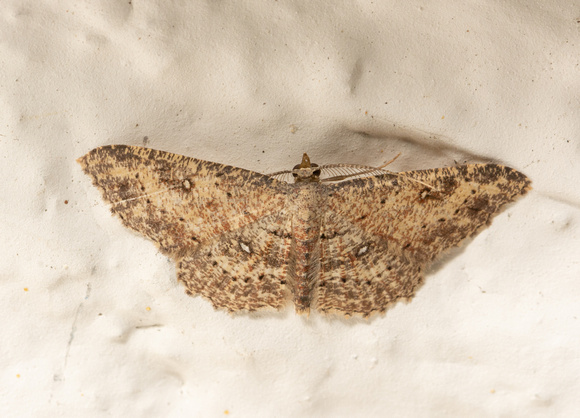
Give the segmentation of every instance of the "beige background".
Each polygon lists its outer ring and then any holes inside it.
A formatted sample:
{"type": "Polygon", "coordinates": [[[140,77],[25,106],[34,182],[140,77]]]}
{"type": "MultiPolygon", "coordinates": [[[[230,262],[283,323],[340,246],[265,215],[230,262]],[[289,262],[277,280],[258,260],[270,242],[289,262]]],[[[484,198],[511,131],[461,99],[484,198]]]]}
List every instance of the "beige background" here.
{"type": "Polygon", "coordinates": [[[580,3],[576,1],[351,1],[35,1],[5,0],[0,11],[0,237],[0,326],[0,416],[12,416],[258,416],[571,416],[577,414],[580,367],[580,187],[580,52],[580,3]],[[533,180],[533,192],[505,210],[475,240],[436,263],[412,303],[400,303],[375,320],[330,320],[315,314],[306,319],[291,312],[232,317],[199,298],[188,298],[176,281],[173,263],[157,252],[153,244],[127,230],[112,216],[74,160],[91,149],[109,143],[143,145],[267,173],[293,167],[305,150],[318,164],[343,162],[378,165],[402,152],[392,170],[426,168],[468,161],[500,161],[524,172],[533,180]]]}

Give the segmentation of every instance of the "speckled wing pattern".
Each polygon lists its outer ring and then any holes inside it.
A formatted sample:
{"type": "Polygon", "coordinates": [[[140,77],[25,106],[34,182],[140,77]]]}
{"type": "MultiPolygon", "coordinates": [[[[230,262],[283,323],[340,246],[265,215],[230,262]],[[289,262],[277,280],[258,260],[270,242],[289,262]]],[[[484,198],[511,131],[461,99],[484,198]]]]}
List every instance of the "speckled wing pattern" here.
{"type": "Polygon", "coordinates": [[[299,169],[306,170],[308,183],[291,184],[251,171],[141,147],[115,145],[96,148],[78,161],[125,225],[154,241],[162,252],[176,261],[178,277],[190,295],[202,295],[216,307],[233,312],[268,308],[281,309],[292,299],[298,312],[308,312],[312,307],[322,312],[365,316],[386,310],[388,305],[400,298],[411,298],[422,279],[425,268],[436,256],[474,234],[488,223],[499,208],[529,190],[530,181],[526,176],[510,168],[493,164],[479,164],[397,173],[390,173],[326,184],[319,181],[316,165],[304,160],[299,169]]]}
{"type": "Polygon", "coordinates": [[[402,297],[410,298],[423,279],[423,272],[428,262],[449,248],[460,245],[462,240],[472,236],[488,224],[501,206],[512,201],[529,190],[530,181],[525,175],[508,167],[492,164],[474,164],[375,176],[336,184],[329,187],[327,216],[321,241],[323,252],[320,280],[316,303],[319,310],[366,314],[378,311],[382,312],[388,304],[402,297]]]}
{"type": "Polygon", "coordinates": [[[104,200],[111,204],[111,212],[120,217],[125,226],[138,232],[155,242],[163,253],[177,261],[178,279],[184,283],[189,294],[202,294],[218,307],[230,310],[254,310],[265,307],[280,308],[286,303],[283,278],[285,274],[283,259],[289,250],[288,217],[284,212],[287,184],[247,170],[136,146],[113,145],[96,148],[78,160],[83,170],[92,177],[94,184],[101,190],[104,200]]]}

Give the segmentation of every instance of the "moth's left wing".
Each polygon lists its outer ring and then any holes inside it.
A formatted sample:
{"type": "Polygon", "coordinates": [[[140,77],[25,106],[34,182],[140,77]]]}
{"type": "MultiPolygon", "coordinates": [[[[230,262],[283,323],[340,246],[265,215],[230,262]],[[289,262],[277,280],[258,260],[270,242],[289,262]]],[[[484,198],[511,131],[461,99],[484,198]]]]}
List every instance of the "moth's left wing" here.
{"type": "Polygon", "coordinates": [[[501,206],[526,193],[530,188],[530,180],[523,174],[511,168],[494,164],[476,164],[406,172],[353,180],[329,186],[329,209],[365,232],[384,240],[390,251],[412,260],[423,262],[429,261],[448,248],[459,245],[462,240],[473,235],[482,227],[489,223],[494,214],[498,212],[501,206]]]}
{"type": "Polygon", "coordinates": [[[367,316],[375,312],[384,312],[389,304],[402,297],[411,298],[422,279],[424,266],[442,252],[460,243],[464,238],[471,236],[488,223],[501,206],[512,201],[529,190],[530,179],[518,171],[498,165],[472,165],[390,174],[353,180],[327,186],[328,207],[324,217],[320,239],[321,251],[320,279],[314,289],[313,304],[318,310],[325,312],[337,312],[348,315],[358,314],[367,316]]]}

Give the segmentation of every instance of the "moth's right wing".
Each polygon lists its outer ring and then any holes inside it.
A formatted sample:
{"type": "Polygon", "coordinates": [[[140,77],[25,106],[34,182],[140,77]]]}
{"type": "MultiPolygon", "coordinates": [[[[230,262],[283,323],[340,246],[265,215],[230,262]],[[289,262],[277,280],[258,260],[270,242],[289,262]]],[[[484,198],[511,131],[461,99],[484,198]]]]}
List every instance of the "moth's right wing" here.
{"type": "Polygon", "coordinates": [[[280,212],[285,206],[288,185],[256,172],[161,151],[134,146],[112,145],[94,149],[78,160],[85,172],[92,177],[93,182],[100,190],[105,201],[111,205],[111,211],[121,218],[124,225],[142,234],[158,244],[163,253],[178,258],[194,250],[201,243],[217,239],[223,234],[238,230],[261,219],[280,212]]]}
{"type": "Polygon", "coordinates": [[[291,298],[291,288],[286,282],[287,272],[292,240],[292,216],[284,210],[244,226],[231,232],[222,234],[216,239],[202,243],[196,250],[185,255],[177,261],[177,277],[186,286],[188,295],[200,295],[207,299],[217,308],[225,309],[231,312],[244,311],[253,311],[268,308],[279,310],[284,307],[291,298]]]}

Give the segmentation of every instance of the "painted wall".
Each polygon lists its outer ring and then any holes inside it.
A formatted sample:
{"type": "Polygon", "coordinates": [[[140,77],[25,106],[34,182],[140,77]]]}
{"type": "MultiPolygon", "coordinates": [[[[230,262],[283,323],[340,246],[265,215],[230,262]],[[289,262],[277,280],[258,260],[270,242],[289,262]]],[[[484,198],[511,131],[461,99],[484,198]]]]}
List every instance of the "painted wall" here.
{"type": "Polygon", "coordinates": [[[0,13],[0,237],[0,326],[0,416],[282,416],[571,416],[577,412],[580,341],[580,261],[580,158],[580,16],[577,2],[360,1],[322,2],[296,1],[192,2],[4,1],[0,13]],[[205,299],[188,297],[176,279],[174,265],[150,242],[124,228],[110,212],[75,160],[94,147],[116,143],[146,146],[266,173],[293,168],[306,150],[314,162],[380,165],[400,152],[402,156],[388,168],[401,171],[480,161],[504,163],[531,177],[534,191],[502,212],[487,230],[431,267],[427,280],[410,303],[398,303],[384,315],[370,320],[296,316],[293,311],[234,316],[213,309],[205,299]]]}

